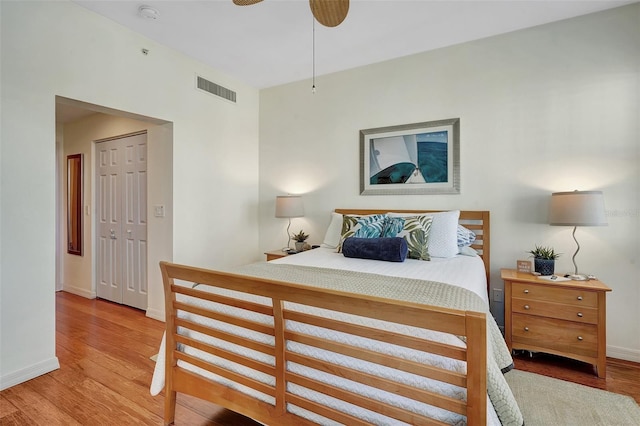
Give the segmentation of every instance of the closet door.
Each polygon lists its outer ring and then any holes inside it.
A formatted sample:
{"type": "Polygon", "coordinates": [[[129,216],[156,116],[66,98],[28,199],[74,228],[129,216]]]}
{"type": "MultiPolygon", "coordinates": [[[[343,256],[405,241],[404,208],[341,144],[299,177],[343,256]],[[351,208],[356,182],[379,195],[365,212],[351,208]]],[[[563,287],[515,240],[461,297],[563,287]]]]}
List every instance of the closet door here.
{"type": "Polygon", "coordinates": [[[96,217],[97,242],[96,253],[97,293],[98,297],[142,309],[147,308],[147,215],[146,208],[147,188],[146,171],[147,153],[146,134],[140,134],[117,139],[96,143],[96,217]]]}

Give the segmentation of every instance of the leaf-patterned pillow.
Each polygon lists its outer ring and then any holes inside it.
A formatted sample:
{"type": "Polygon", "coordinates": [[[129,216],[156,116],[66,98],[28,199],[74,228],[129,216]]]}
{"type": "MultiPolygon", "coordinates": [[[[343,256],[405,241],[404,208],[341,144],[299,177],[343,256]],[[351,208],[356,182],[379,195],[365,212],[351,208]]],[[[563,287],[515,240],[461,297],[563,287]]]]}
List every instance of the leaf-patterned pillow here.
{"type": "Polygon", "coordinates": [[[404,218],[400,217],[390,217],[388,216],[385,220],[383,231],[381,236],[385,238],[390,238],[397,237],[399,233],[403,230],[405,222],[404,218]]]}
{"type": "Polygon", "coordinates": [[[376,214],[367,216],[347,215],[343,216],[342,232],[340,242],[337,249],[338,252],[342,252],[342,244],[345,239],[349,237],[368,238],[377,238],[381,236],[385,221],[386,215],[384,214],[376,214]]]}
{"type": "Polygon", "coordinates": [[[395,218],[392,219],[401,219],[405,221],[402,230],[395,236],[405,238],[408,246],[408,258],[429,261],[430,257],[428,250],[429,246],[429,237],[432,221],[432,217],[428,216],[411,216],[413,217],[395,218]]]}

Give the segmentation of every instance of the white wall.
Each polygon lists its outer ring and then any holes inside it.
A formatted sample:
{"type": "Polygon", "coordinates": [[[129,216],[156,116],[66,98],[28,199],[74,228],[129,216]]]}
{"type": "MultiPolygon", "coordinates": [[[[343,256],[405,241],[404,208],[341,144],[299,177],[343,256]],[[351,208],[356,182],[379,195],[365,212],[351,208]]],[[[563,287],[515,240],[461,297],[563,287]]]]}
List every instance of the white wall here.
{"type": "MultiPolygon", "coordinates": [[[[640,361],[640,171],[639,118],[640,97],[640,4],[625,7],[316,78],[317,94],[311,95],[309,80],[260,91],[260,244],[262,251],[282,246],[287,221],[274,218],[274,196],[289,192],[303,194],[307,216],[293,221],[292,229],[310,232],[312,244],[321,242],[332,208],[383,208],[486,209],[491,211],[492,241],[491,287],[502,288],[499,268],[512,267],[536,244],[552,245],[563,254],[557,265],[558,270],[572,271],[571,255],[575,250],[570,228],[547,226],[546,213],[551,192],[577,189],[604,191],[609,227],[581,228],[576,232],[582,247],[577,259],[580,270],[595,274],[614,290],[608,296],[608,356],[640,361]],[[461,195],[359,196],[359,130],[455,117],[461,119],[461,195]]],[[[494,315],[503,323],[503,304],[493,304],[494,315]]]]}
{"type": "Polygon", "coordinates": [[[257,218],[258,206],[258,91],[232,78],[129,31],[70,2],[35,2],[0,2],[1,56],[1,190],[0,244],[1,264],[0,280],[0,388],[7,387],[56,368],[58,363],[55,353],[55,183],[56,159],[55,98],[59,96],[173,122],[173,189],[174,211],[173,257],[175,261],[210,267],[223,267],[259,259],[257,218]],[[236,91],[238,102],[234,104],[195,90],[196,73],[236,91]],[[148,57],[141,53],[142,47],[149,49],[148,57]]]}

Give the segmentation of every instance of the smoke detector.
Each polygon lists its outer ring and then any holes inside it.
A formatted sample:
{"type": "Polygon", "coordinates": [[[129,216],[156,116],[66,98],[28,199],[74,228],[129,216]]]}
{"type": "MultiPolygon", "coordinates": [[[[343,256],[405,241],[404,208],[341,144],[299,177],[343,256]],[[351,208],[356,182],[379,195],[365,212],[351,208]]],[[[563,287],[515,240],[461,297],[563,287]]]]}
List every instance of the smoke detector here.
{"type": "Polygon", "coordinates": [[[143,18],[155,20],[159,18],[160,15],[158,10],[150,6],[146,5],[143,5],[138,8],[138,15],[143,18]]]}

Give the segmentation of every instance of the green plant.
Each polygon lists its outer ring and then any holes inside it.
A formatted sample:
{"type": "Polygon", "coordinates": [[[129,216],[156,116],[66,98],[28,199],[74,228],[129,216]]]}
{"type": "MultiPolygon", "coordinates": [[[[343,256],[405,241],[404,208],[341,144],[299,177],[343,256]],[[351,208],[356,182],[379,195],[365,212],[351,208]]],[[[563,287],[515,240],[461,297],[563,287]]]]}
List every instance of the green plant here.
{"type": "Polygon", "coordinates": [[[300,230],[299,233],[291,235],[291,239],[296,241],[299,242],[303,242],[310,236],[307,234],[305,234],[303,230],[300,230]]]}
{"type": "Polygon", "coordinates": [[[534,250],[530,250],[529,252],[533,258],[540,259],[553,260],[557,259],[560,255],[560,253],[556,253],[552,247],[545,247],[536,245],[534,250]]]}

